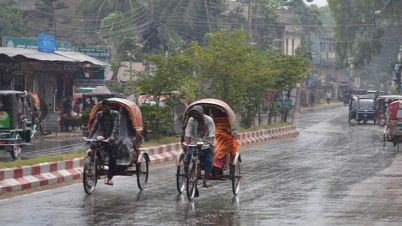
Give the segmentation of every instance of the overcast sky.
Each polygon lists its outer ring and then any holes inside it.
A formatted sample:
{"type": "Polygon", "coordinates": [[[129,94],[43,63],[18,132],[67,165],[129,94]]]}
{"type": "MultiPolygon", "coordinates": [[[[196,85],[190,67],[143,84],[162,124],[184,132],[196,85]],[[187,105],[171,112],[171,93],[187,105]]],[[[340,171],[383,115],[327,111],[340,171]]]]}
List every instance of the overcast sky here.
{"type": "Polygon", "coordinates": [[[308,5],[313,4],[320,6],[319,7],[327,5],[327,0],[313,0],[313,2],[309,3],[306,2],[308,5]]]}

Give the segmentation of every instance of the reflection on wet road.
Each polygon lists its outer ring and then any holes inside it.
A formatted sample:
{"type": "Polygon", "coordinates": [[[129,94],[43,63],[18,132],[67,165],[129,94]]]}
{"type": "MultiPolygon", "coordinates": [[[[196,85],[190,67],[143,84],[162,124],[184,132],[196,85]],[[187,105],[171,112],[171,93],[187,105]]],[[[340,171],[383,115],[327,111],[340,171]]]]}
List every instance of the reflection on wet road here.
{"type": "Polygon", "coordinates": [[[103,181],[99,181],[94,193],[89,196],[85,195],[81,183],[61,188],[0,201],[0,217],[2,225],[153,225],[166,225],[400,225],[402,213],[402,194],[401,190],[402,178],[402,158],[392,145],[382,146],[380,126],[371,124],[350,126],[347,122],[347,108],[339,107],[325,110],[314,110],[304,113],[295,123],[300,129],[300,135],[295,138],[240,149],[242,160],[242,186],[239,196],[233,196],[230,181],[212,181],[213,188],[200,188],[200,196],[190,203],[184,195],[177,195],[174,165],[151,169],[147,190],[140,192],[137,186],[135,177],[116,177],[114,187],[103,185],[103,181]]]}

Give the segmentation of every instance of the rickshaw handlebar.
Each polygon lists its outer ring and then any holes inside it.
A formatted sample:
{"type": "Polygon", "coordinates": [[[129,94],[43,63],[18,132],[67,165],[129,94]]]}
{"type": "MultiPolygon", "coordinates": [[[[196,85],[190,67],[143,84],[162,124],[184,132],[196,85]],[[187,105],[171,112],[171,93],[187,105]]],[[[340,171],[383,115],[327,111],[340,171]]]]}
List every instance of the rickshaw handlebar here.
{"type": "Polygon", "coordinates": [[[192,144],[182,143],[183,146],[190,147],[196,147],[200,146],[205,147],[209,147],[213,146],[211,144],[207,144],[203,142],[197,142],[197,144],[192,144]]]}
{"type": "Polygon", "coordinates": [[[110,143],[109,139],[104,139],[104,140],[93,138],[92,139],[90,138],[84,137],[84,139],[83,137],[84,141],[89,142],[99,142],[110,143]]]}

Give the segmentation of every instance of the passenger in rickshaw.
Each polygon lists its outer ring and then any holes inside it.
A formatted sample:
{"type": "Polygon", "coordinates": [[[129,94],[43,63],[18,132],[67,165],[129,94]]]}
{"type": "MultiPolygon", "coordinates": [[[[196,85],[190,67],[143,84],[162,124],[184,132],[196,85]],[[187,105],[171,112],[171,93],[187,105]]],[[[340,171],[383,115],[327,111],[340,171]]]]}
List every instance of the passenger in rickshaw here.
{"type": "Polygon", "coordinates": [[[92,138],[97,132],[97,135],[102,136],[106,139],[112,144],[108,146],[109,162],[109,166],[107,178],[108,178],[106,184],[113,186],[113,182],[112,179],[116,170],[116,156],[117,158],[116,148],[113,142],[118,139],[120,120],[120,113],[115,110],[111,110],[111,102],[108,100],[103,100],[101,103],[101,111],[97,112],[95,119],[92,125],[90,130],[89,137],[92,138]]]}
{"type": "Polygon", "coordinates": [[[216,131],[215,134],[216,140],[216,144],[214,148],[214,157],[213,164],[214,168],[213,172],[218,174],[223,174],[223,169],[226,163],[227,158],[226,157],[228,153],[232,154],[229,156],[233,157],[235,156],[240,146],[239,142],[235,138],[236,134],[232,130],[229,120],[228,115],[224,112],[216,108],[211,108],[212,113],[216,131]]]}
{"type": "MultiPolygon", "coordinates": [[[[196,144],[196,142],[201,142],[201,141],[211,146],[207,147],[203,147],[202,160],[203,165],[205,173],[203,181],[203,187],[212,187],[208,183],[208,179],[212,170],[213,166],[214,151],[215,139],[215,125],[213,119],[209,116],[204,114],[204,110],[201,106],[195,105],[190,111],[190,118],[187,124],[185,131],[185,140],[187,144],[196,144]]],[[[190,162],[193,151],[196,147],[190,147],[187,151],[187,164],[190,162]]]]}

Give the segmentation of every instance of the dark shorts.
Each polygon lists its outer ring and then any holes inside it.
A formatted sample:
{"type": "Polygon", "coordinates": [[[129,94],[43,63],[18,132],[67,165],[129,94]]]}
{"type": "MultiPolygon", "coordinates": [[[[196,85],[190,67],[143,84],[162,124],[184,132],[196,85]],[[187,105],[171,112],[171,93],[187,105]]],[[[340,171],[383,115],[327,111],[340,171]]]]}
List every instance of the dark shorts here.
{"type": "MultiPolygon", "coordinates": [[[[214,154],[213,151],[213,147],[210,147],[210,148],[202,150],[201,159],[202,164],[203,163],[205,173],[206,172],[211,172],[212,170],[214,154]]],[[[189,148],[187,151],[187,162],[190,162],[192,154],[193,154],[193,150],[197,148],[195,147],[189,147],[189,148]]]]}

